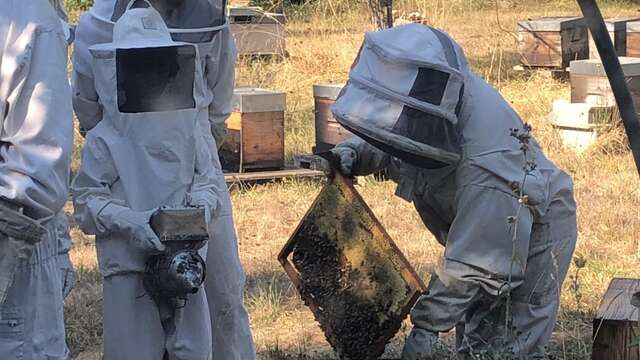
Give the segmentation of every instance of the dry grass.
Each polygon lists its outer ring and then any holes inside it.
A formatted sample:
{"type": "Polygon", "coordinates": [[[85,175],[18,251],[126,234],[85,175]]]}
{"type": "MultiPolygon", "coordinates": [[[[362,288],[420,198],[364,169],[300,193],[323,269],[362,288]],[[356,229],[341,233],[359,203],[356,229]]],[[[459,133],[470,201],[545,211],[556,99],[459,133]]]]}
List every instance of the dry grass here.
{"type": "MultiPolygon", "coordinates": [[[[566,281],[558,325],[550,351],[557,359],[588,359],[591,345],[591,318],[611,278],[615,276],[639,276],[638,264],[640,248],[636,234],[640,233],[640,223],[637,216],[640,203],[638,180],[630,155],[620,150],[621,136],[614,134],[593,150],[578,156],[562,148],[554,131],[544,120],[554,99],[569,97],[569,85],[540,75],[517,74],[509,70],[518,62],[513,31],[517,19],[545,15],[577,14],[580,10],[570,1],[542,1],[530,6],[528,1],[499,1],[497,10],[496,3],[473,0],[405,0],[399,5],[403,10],[424,12],[431,23],[448,31],[462,44],[474,69],[500,89],[526,121],[533,125],[534,133],[550,157],[573,176],[579,208],[579,239],[577,253],[588,261],[579,278],[580,305],[576,303],[576,293],[566,281]]],[[[331,350],[309,312],[297,297],[295,291],[276,261],[276,256],[321,187],[320,182],[290,181],[246,188],[232,194],[242,260],[248,276],[246,303],[249,309],[258,352],[263,359],[333,359],[331,350]]],[[[278,61],[243,61],[237,69],[238,84],[283,89],[288,95],[286,147],[288,155],[310,151],[313,141],[313,114],[312,83],[344,81],[365,31],[370,29],[369,17],[353,1],[328,0],[295,9],[287,26],[289,58],[278,61]]],[[[442,254],[442,249],[424,228],[412,206],[393,196],[394,185],[366,178],[358,188],[425,281],[442,254]]],[[[74,354],[86,351],[80,358],[89,359],[100,343],[100,279],[95,270],[95,251],[91,239],[74,230],[75,247],[72,252],[73,262],[82,269],[78,288],[67,302],[68,338],[74,354]]],[[[636,8],[620,1],[602,6],[606,16],[638,15],[636,8]]],[[[407,327],[391,344],[387,356],[397,356],[407,327]]],[[[449,351],[444,347],[441,358],[451,357],[449,351]]]]}

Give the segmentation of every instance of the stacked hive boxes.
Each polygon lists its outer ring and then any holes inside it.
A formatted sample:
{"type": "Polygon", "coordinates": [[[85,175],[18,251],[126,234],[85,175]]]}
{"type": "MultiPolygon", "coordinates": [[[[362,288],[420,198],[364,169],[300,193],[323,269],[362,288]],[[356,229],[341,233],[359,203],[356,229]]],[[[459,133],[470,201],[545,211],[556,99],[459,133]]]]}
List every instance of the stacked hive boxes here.
{"type": "Polygon", "coordinates": [[[518,48],[524,66],[530,68],[542,68],[565,69],[572,60],[589,58],[588,30],[584,19],[579,17],[545,17],[518,22],[518,48]]]}
{"type": "Polygon", "coordinates": [[[284,168],[284,120],[286,105],[286,94],[281,92],[271,90],[255,88],[236,88],[234,93],[232,102],[233,112],[227,122],[228,131],[227,136],[220,150],[220,154],[223,170],[230,172],[241,172],[263,170],[278,170],[284,168]]]}
{"type": "MultiPolygon", "coordinates": [[[[601,61],[597,59],[572,61],[570,66],[571,92],[571,102],[561,101],[555,101],[551,119],[553,124],[560,132],[564,143],[581,151],[593,144],[604,127],[610,126],[618,121],[616,102],[601,61]]],[[[636,109],[640,104],[640,58],[620,57],[619,59],[627,79],[627,83],[636,104],[636,109]]]]}
{"type": "MultiPolygon", "coordinates": [[[[618,56],[628,56],[627,51],[627,31],[629,23],[640,20],[640,17],[621,17],[617,18],[606,19],[605,24],[608,30],[615,49],[618,56]]],[[[589,32],[589,51],[591,59],[600,59],[594,40],[589,32]]]]}

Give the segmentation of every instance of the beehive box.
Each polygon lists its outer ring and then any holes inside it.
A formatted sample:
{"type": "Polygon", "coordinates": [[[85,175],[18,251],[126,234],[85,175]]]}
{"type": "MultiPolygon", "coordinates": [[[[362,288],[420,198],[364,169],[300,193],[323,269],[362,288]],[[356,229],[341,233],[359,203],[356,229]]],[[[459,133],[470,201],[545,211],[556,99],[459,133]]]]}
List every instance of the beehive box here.
{"type": "Polygon", "coordinates": [[[595,143],[604,127],[612,125],[617,113],[617,107],[612,107],[596,106],[591,104],[581,103],[571,103],[560,100],[553,103],[553,111],[549,117],[552,124],[558,131],[563,144],[574,149],[578,152],[582,152],[595,143]]]}
{"type": "MultiPolygon", "coordinates": [[[[571,62],[570,70],[571,92],[571,102],[576,103],[587,103],[599,106],[616,106],[616,102],[604,69],[600,60],[594,59],[584,60],[571,62]]],[[[640,59],[627,57],[619,57],[620,62],[637,109],[640,104],[640,59]]]]}
{"type": "Polygon", "coordinates": [[[626,56],[631,57],[640,57],[640,21],[633,21],[628,23],[627,24],[627,52],[626,56]]]}
{"type": "Polygon", "coordinates": [[[313,89],[315,108],[315,123],[316,145],[314,149],[314,153],[318,153],[328,151],[340,143],[352,137],[351,133],[342,127],[332,115],[331,107],[345,84],[315,84],[313,89]]]}
{"type": "Polygon", "coordinates": [[[239,55],[273,55],[286,56],[286,44],[284,26],[286,23],[286,17],[282,14],[277,14],[265,12],[256,7],[235,7],[229,9],[229,17],[230,27],[239,55]]]}
{"type": "Polygon", "coordinates": [[[227,122],[228,134],[220,150],[220,154],[223,170],[230,172],[241,172],[261,170],[276,170],[284,168],[284,120],[286,104],[286,93],[265,89],[249,88],[235,88],[232,100],[232,113],[227,122]]]}
{"type": "Polygon", "coordinates": [[[524,66],[531,67],[540,67],[562,69],[567,68],[571,60],[585,59],[589,58],[588,32],[585,20],[579,17],[546,17],[518,22],[518,46],[524,66]]]}
{"type": "Polygon", "coordinates": [[[279,255],[279,260],[299,292],[302,299],[311,310],[328,340],[341,359],[363,360],[376,359],[382,354],[388,341],[395,335],[417,299],[425,290],[425,286],[356,190],[350,180],[336,174],[323,189],[279,255]]]}
{"type": "Polygon", "coordinates": [[[640,279],[630,279],[614,278],[602,300],[593,323],[593,332],[594,336],[592,358],[594,360],[640,360],[640,307],[640,279]]]}
{"type": "MultiPolygon", "coordinates": [[[[619,17],[615,18],[605,19],[605,24],[609,33],[615,49],[618,56],[627,56],[627,23],[640,20],[640,17],[619,17]]],[[[590,31],[589,33],[589,50],[591,59],[600,59],[598,51],[590,31]]]]}

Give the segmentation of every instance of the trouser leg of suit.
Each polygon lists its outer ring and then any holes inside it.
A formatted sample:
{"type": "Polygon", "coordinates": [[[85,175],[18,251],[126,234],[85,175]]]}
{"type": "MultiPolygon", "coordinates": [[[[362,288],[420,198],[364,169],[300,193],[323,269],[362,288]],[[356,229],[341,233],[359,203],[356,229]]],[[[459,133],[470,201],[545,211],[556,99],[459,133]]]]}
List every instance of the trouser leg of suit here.
{"type": "MultiPolygon", "coordinates": [[[[548,222],[534,224],[524,283],[513,291],[511,298],[512,330],[506,344],[500,339],[495,339],[489,351],[500,347],[500,341],[507,350],[530,359],[543,358],[555,325],[560,301],[560,290],[568,270],[576,241],[576,221],[575,214],[563,214],[552,206],[547,216],[548,222]]],[[[486,348],[486,344],[496,332],[505,333],[504,329],[506,309],[504,299],[501,304],[489,310],[483,309],[476,311],[470,310],[465,317],[464,334],[465,341],[458,350],[460,358],[472,358],[474,348],[486,348]]]]}
{"type": "Polygon", "coordinates": [[[210,358],[211,348],[206,295],[201,291],[190,297],[185,307],[177,310],[173,319],[170,331],[165,330],[162,323],[158,306],[146,293],[142,284],[142,274],[134,273],[105,277],[103,285],[104,360],[161,360],[167,351],[170,360],[197,360],[210,358]]]}
{"type": "Polygon", "coordinates": [[[428,294],[420,298],[412,313],[412,320],[415,326],[431,331],[444,332],[455,326],[459,333],[457,337],[457,351],[459,359],[470,359],[483,354],[500,357],[500,351],[506,351],[532,358],[542,357],[554,327],[560,300],[560,288],[566,276],[576,241],[576,222],[574,214],[563,214],[552,206],[547,217],[549,221],[534,225],[524,283],[512,292],[510,313],[514,330],[505,333],[506,297],[491,296],[479,287],[469,282],[463,282],[442,274],[443,280],[434,275],[430,284],[428,294]],[[506,341],[504,334],[510,334],[506,341]]]}
{"type": "Polygon", "coordinates": [[[239,258],[237,239],[231,211],[230,199],[227,199],[220,212],[213,220],[209,227],[211,232],[207,257],[207,274],[205,286],[210,311],[213,341],[213,360],[250,360],[255,359],[255,351],[249,324],[248,315],[243,303],[243,296],[245,277],[239,258]]]}
{"type": "Polygon", "coordinates": [[[41,359],[62,360],[68,359],[65,336],[62,292],[60,288],[61,279],[57,259],[57,247],[55,238],[49,236],[38,243],[35,248],[30,260],[19,265],[15,274],[13,283],[8,292],[6,300],[0,309],[2,316],[0,322],[0,359],[43,360],[41,359]]]}

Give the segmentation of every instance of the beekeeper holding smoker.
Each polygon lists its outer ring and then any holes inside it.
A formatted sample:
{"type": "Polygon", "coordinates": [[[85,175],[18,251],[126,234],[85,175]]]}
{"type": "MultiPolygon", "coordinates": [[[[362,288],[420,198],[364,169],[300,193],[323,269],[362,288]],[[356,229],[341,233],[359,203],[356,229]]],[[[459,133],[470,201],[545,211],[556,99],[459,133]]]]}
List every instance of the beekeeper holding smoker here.
{"type": "Polygon", "coordinates": [[[433,274],[427,291],[419,300],[411,314],[413,329],[406,340],[402,356],[406,360],[430,359],[438,334],[456,327],[458,359],[469,359],[482,354],[507,353],[517,357],[542,358],[555,325],[562,287],[576,242],[576,209],[571,178],[546,158],[534,138],[529,138],[522,120],[497,91],[471,71],[462,49],[452,38],[440,30],[417,24],[413,24],[368,34],[351,70],[349,81],[333,107],[333,113],[341,124],[357,136],[337,146],[333,151],[340,160],[342,172],[348,175],[367,175],[386,169],[398,184],[396,195],[414,204],[425,225],[445,248],[443,265],[433,274]],[[505,331],[505,319],[511,328],[505,331]]]}
{"type": "MultiPolygon", "coordinates": [[[[255,352],[243,299],[245,276],[239,257],[230,199],[217,155],[217,144],[222,141],[225,129],[224,122],[230,112],[234,81],[235,48],[226,20],[224,0],[179,1],[163,0],[136,1],[97,0],[89,11],[83,15],[76,30],[73,83],[73,104],[82,129],[87,137],[81,170],[73,185],[78,222],[85,231],[99,235],[98,250],[101,269],[105,275],[105,311],[118,312],[118,307],[134,313],[137,290],[142,290],[138,281],[123,275],[146,270],[141,253],[125,250],[136,244],[147,248],[149,254],[160,251],[156,237],[150,232],[149,221],[156,207],[185,204],[205,207],[210,218],[206,283],[198,298],[186,304],[198,309],[188,312],[192,319],[184,322],[177,317],[175,327],[188,330],[193,336],[178,332],[164,344],[162,328],[145,339],[144,346],[160,353],[167,351],[171,360],[187,348],[179,339],[188,339],[188,359],[205,359],[207,344],[212,345],[212,359],[255,359],[255,352]],[[137,56],[119,46],[123,39],[127,42],[136,42],[149,51],[147,55],[137,56]],[[135,69],[152,71],[165,75],[142,80],[135,69]],[[164,54],[167,47],[176,49],[171,57],[164,54]],[[126,245],[122,235],[134,241],[126,245]],[[202,316],[207,316],[207,327],[202,322],[202,316]],[[118,26],[128,23],[128,31],[118,26]],[[112,44],[104,48],[96,44],[112,44]]],[[[105,325],[105,357],[118,359],[145,353],[138,341],[117,330],[131,321],[120,315],[105,325]],[[134,348],[140,348],[136,354],[128,351],[134,348]]],[[[147,304],[149,319],[154,319],[153,305],[147,304]]]]}

